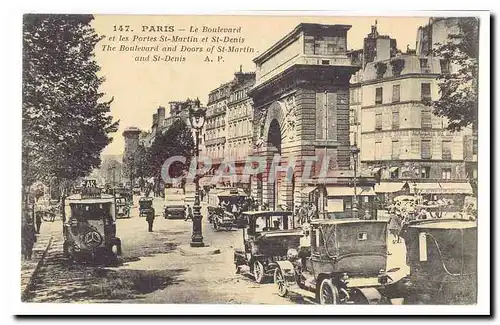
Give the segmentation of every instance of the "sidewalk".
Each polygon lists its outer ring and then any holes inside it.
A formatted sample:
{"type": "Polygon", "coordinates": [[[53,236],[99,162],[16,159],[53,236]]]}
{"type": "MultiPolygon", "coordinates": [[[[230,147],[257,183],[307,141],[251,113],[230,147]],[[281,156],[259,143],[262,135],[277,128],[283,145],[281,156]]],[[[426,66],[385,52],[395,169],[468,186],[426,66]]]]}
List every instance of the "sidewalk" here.
{"type": "Polygon", "coordinates": [[[21,260],[21,296],[22,301],[26,301],[26,297],[29,292],[36,274],[40,268],[47,251],[51,244],[53,235],[50,233],[43,233],[37,235],[37,241],[33,248],[32,260],[21,260]]]}

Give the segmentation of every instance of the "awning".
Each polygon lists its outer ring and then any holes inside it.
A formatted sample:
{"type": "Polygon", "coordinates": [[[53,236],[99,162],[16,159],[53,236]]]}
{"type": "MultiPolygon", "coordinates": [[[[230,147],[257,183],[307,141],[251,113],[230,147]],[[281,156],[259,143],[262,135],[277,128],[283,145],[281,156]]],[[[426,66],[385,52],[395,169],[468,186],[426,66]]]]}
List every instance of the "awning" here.
{"type": "Polygon", "coordinates": [[[376,167],[372,169],[371,172],[374,173],[378,173],[380,171],[381,167],[376,167]]]}
{"type": "Polygon", "coordinates": [[[462,194],[473,194],[473,191],[471,186],[470,183],[465,182],[463,183],[440,183],[441,188],[443,192],[441,193],[462,194]]]}
{"type": "Polygon", "coordinates": [[[380,184],[376,184],[375,187],[375,192],[378,193],[394,193],[402,190],[405,184],[405,182],[381,182],[380,184]]]}
{"type": "MultiPolygon", "coordinates": [[[[327,197],[331,197],[354,196],[354,187],[347,187],[338,186],[334,187],[327,187],[327,197]]],[[[361,186],[356,188],[356,194],[359,196],[375,196],[376,194],[373,188],[371,187],[361,186]]]]}
{"type": "Polygon", "coordinates": [[[440,184],[438,183],[414,183],[414,184],[410,184],[410,193],[414,194],[415,193],[415,189],[417,190],[418,194],[437,194],[442,193],[442,190],[440,184]],[[416,188],[415,185],[415,184],[416,184],[416,188]]]}
{"type": "Polygon", "coordinates": [[[318,187],[315,186],[308,186],[304,188],[301,192],[303,194],[304,194],[308,195],[318,187]]]}
{"type": "Polygon", "coordinates": [[[393,167],[389,168],[390,173],[391,172],[394,172],[398,170],[400,168],[398,167],[393,167]]]}
{"type": "Polygon", "coordinates": [[[199,182],[200,186],[206,186],[211,185],[213,176],[207,175],[204,176],[199,179],[199,182]]]}

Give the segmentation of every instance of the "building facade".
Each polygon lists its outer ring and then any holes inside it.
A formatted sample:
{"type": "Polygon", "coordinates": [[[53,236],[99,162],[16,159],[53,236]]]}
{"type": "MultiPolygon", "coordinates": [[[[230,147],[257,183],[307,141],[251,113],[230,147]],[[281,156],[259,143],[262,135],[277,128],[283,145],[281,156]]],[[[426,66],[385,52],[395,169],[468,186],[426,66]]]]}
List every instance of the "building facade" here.
{"type": "MultiPolygon", "coordinates": [[[[353,172],[351,168],[351,159],[349,125],[349,79],[360,67],[352,64],[347,54],[347,32],[351,26],[341,25],[301,24],[255,59],[256,69],[256,84],[249,94],[254,104],[254,155],[266,158],[269,167],[276,153],[281,156],[280,171],[272,178],[273,169],[259,177],[252,178],[252,195],[273,208],[285,207],[290,208],[312,197],[317,204],[320,213],[337,213],[347,215],[351,213],[353,190],[353,172]],[[329,157],[327,177],[319,177],[321,167],[324,157],[329,157]],[[314,161],[310,173],[304,167],[307,160],[314,161]],[[294,168],[287,168],[294,164],[294,168]]],[[[371,180],[359,178],[357,184],[359,188],[358,195],[363,193],[361,201],[369,203],[374,193],[369,184],[371,180]]]]}
{"type": "Polygon", "coordinates": [[[229,100],[231,89],[231,82],[229,82],[221,85],[209,93],[207,105],[206,118],[202,135],[205,151],[204,155],[211,159],[212,165],[212,170],[215,171],[224,159],[226,147],[227,135],[226,116],[227,108],[227,104],[229,100]]]}
{"type": "Polygon", "coordinates": [[[444,194],[449,193],[472,194],[468,181],[469,177],[465,162],[469,152],[473,152],[473,141],[472,127],[459,132],[451,132],[447,130],[447,119],[433,114],[431,103],[439,98],[439,86],[437,76],[448,73],[452,68],[445,61],[431,55],[426,55],[429,51],[420,39],[417,43],[417,53],[403,54],[367,63],[363,71],[361,86],[362,97],[361,102],[361,164],[371,171],[381,182],[377,190],[381,192],[397,190],[394,184],[385,184],[386,180],[398,182],[401,189],[408,182],[410,191],[431,194],[444,194]]]}

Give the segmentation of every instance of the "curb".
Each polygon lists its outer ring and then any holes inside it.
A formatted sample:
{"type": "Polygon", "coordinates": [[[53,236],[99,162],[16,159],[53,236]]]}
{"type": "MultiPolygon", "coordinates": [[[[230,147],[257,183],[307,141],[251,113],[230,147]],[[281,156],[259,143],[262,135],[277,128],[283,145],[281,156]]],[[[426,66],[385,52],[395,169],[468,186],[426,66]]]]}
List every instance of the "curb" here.
{"type": "Polygon", "coordinates": [[[51,247],[53,236],[50,236],[48,243],[42,254],[42,255],[30,277],[30,279],[28,283],[24,289],[22,290],[21,299],[22,302],[26,302],[27,299],[26,299],[29,293],[32,289],[34,285],[34,281],[38,272],[40,269],[46,256],[49,249],[51,247]]]}

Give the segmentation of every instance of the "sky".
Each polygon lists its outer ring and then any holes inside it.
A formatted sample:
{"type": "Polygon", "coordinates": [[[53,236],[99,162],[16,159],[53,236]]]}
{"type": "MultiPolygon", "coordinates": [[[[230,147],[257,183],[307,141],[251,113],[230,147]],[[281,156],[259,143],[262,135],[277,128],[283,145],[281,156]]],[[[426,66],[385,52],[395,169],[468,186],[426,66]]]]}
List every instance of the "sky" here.
{"type": "MultiPolygon", "coordinates": [[[[197,97],[206,105],[209,91],[232,79],[234,73],[242,67],[243,71],[255,71],[255,64],[251,61],[302,22],[329,24],[347,24],[352,26],[347,35],[348,49],[361,49],[364,37],[370,32],[371,25],[377,20],[378,32],[396,39],[399,49],[406,50],[407,45],[415,49],[417,28],[428,23],[429,17],[313,16],[181,16],[127,15],[96,15],[92,25],[98,34],[105,37],[95,48],[96,59],[101,67],[100,74],[107,78],[101,87],[106,99],[114,98],[111,108],[111,114],[115,120],[120,120],[120,127],[117,133],[113,134],[113,142],[104,149],[103,155],[122,153],[124,149],[123,130],[131,125],[147,131],[151,128],[152,115],[159,106],[165,106],[168,115],[168,102],[197,97]],[[131,42],[112,42],[108,38],[130,35],[158,37],[162,35],[173,35],[188,36],[187,32],[162,33],[158,32],[142,32],[142,26],[158,26],[172,26],[176,29],[207,26],[212,27],[241,27],[241,33],[233,36],[245,38],[245,44],[231,44],[241,46],[249,45],[257,51],[253,53],[224,54],[224,62],[204,62],[206,53],[192,53],[185,55],[186,62],[135,62],[134,58],[138,52],[104,51],[102,47],[107,44],[119,47],[121,43],[130,46],[131,42]],[[133,32],[114,32],[115,25],[118,30],[120,25],[129,27],[133,32]]],[[[135,43],[143,46],[149,43],[135,43]]],[[[192,46],[201,46],[193,42],[192,46]]],[[[197,34],[199,38],[205,35],[197,34]]],[[[215,34],[205,34],[210,37],[215,34]]],[[[169,43],[159,43],[165,46],[169,43]]]]}

